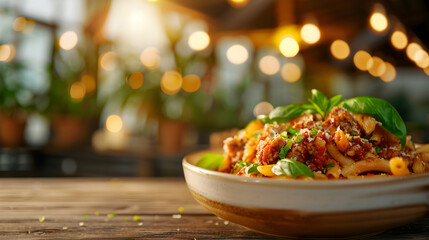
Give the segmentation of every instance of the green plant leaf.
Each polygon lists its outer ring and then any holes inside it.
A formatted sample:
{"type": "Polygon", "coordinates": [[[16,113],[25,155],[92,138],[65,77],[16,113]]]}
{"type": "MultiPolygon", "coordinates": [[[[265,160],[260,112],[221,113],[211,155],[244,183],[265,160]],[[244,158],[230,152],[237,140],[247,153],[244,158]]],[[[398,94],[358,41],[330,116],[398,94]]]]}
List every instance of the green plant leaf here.
{"type": "Polygon", "coordinates": [[[295,142],[297,144],[301,142],[305,137],[306,136],[300,135],[296,137],[295,142]]]}
{"type": "Polygon", "coordinates": [[[378,121],[382,123],[382,127],[386,130],[394,135],[400,139],[401,145],[403,149],[405,147],[406,139],[406,128],[404,122],[399,114],[393,106],[388,102],[384,100],[373,97],[363,96],[344,100],[338,105],[354,113],[365,114],[374,117],[378,121]]]}
{"type": "Polygon", "coordinates": [[[332,163],[330,165],[329,163],[326,167],[327,171],[328,170],[334,167],[336,165],[332,163]]]}
{"type": "Polygon", "coordinates": [[[333,97],[329,100],[329,107],[326,111],[326,113],[330,112],[334,106],[337,106],[340,101],[342,97],[342,95],[337,95],[333,97]]]}
{"type": "Polygon", "coordinates": [[[306,109],[297,104],[290,104],[292,105],[276,107],[273,111],[271,111],[269,115],[265,115],[258,116],[258,120],[263,124],[276,122],[277,123],[283,123],[288,122],[293,119],[301,115],[307,111],[309,110],[307,109],[306,109]]]}
{"type": "Polygon", "coordinates": [[[287,141],[286,145],[282,148],[279,154],[280,159],[281,159],[285,158],[288,152],[292,146],[293,143],[294,142],[290,139],[285,140],[287,141]]]}
{"type": "Polygon", "coordinates": [[[207,153],[203,155],[197,163],[196,166],[207,169],[212,170],[217,170],[221,165],[223,161],[224,160],[223,155],[214,153],[207,153]]]}
{"type": "Polygon", "coordinates": [[[252,164],[246,168],[246,173],[249,174],[259,174],[259,170],[258,172],[257,167],[260,165],[255,163],[253,164],[252,164]]]}
{"type": "Polygon", "coordinates": [[[314,177],[314,174],[312,170],[304,164],[295,160],[291,159],[282,159],[277,162],[275,166],[274,165],[271,171],[277,175],[281,175],[288,176],[295,178],[299,176],[305,176],[314,177]]]}

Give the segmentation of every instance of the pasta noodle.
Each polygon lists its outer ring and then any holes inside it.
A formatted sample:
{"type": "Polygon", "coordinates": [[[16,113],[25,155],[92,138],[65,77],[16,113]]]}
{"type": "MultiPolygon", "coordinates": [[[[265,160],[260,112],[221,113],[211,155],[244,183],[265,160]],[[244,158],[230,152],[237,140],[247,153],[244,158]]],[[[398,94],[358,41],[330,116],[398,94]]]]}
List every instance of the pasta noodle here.
{"type": "Polygon", "coordinates": [[[323,120],[319,114],[303,114],[287,122],[277,124],[276,122],[263,124],[257,120],[249,123],[245,129],[238,132],[235,136],[228,138],[224,141],[224,161],[218,170],[241,176],[254,177],[264,177],[276,179],[297,179],[306,181],[315,180],[358,179],[374,177],[399,176],[429,172],[429,144],[423,145],[415,145],[408,136],[403,148],[399,138],[385,130],[372,116],[352,113],[341,107],[333,107],[323,120]]]}
{"type": "Polygon", "coordinates": [[[345,177],[352,176],[356,176],[362,173],[373,171],[383,172],[387,173],[391,173],[390,165],[388,160],[380,159],[368,159],[364,160],[358,161],[342,169],[342,173],[345,177]]]}

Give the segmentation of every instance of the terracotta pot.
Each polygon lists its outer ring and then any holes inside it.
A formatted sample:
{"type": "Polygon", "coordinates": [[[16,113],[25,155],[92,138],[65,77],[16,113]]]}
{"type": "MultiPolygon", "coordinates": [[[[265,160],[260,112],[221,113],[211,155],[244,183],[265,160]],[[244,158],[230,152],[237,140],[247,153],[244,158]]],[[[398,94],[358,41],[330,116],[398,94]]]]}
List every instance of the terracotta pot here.
{"type": "Polygon", "coordinates": [[[88,126],[87,122],[83,119],[78,117],[70,116],[62,115],[64,116],[58,116],[54,119],[53,124],[53,132],[52,145],[55,147],[64,148],[68,148],[83,144],[83,143],[88,135],[88,126]]]}
{"type": "Polygon", "coordinates": [[[0,143],[2,147],[7,147],[14,148],[19,147],[24,145],[24,133],[26,121],[26,114],[0,114],[0,143]]]}

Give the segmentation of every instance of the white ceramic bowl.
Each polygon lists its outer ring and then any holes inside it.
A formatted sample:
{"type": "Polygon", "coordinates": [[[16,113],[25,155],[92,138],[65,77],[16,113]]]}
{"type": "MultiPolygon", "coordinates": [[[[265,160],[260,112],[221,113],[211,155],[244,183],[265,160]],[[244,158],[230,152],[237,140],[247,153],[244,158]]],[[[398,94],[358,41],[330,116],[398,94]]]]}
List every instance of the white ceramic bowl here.
{"type": "Polygon", "coordinates": [[[207,150],[187,155],[182,162],[186,181],[190,191],[195,199],[209,211],[222,218],[259,232],[271,235],[293,237],[330,238],[352,237],[376,234],[391,228],[407,224],[417,220],[429,213],[429,174],[422,174],[400,177],[385,177],[369,179],[349,180],[331,180],[307,181],[244,177],[203,169],[195,165],[203,154],[209,152],[219,152],[219,150],[207,150]]]}

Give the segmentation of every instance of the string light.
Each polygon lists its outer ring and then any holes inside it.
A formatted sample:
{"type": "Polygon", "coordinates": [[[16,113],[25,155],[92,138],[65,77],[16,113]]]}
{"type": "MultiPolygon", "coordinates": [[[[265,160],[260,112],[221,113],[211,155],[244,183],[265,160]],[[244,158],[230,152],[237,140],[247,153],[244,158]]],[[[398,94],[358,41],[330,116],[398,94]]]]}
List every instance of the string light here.
{"type": "Polygon", "coordinates": [[[373,65],[368,70],[368,71],[371,75],[375,77],[379,77],[385,73],[386,69],[386,65],[382,59],[378,57],[374,57],[372,58],[373,62],[373,65]]]}
{"type": "Polygon", "coordinates": [[[84,74],[81,79],[81,81],[85,88],[86,92],[86,94],[90,94],[94,92],[96,88],[96,84],[95,80],[93,76],[88,74],[84,74]]]}
{"type": "Polygon", "coordinates": [[[190,75],[187,75],[183,78],[182,87],[183,90],[191,93],[196,91],[200,88],[201,84],[201,80],[198,75],[192,74],[188,74],[190,75]]]}
{"type": "Polygon", "coordinates": [[[281,75],[284,80],[291,83],[298,81],[301,77],[301,70],[297,64],[293,63],[286,63],[281,69],[281,75]]]}
{"type": "Polygon", "coordinates": [[[362,71],[366,71],[371,68],[373,64],[373,60],[371,55],[367,52],[362,50],[359,50],[359,51],[355,53],[353,60],[355,65],[358,69],[362,71]]]}
{"type": "Polygon", "coordinates": [[[273,75],[280,71],[280,65],[279,61],[276,57],[269,55],[261,58],[259,62],[259,67],[262,73],[263,73],[267,75],[273,75]]]}
{"type": "Polygon", "coordinates": [[[207,32],[202,31],[198,31],[191,34],[188,39],[188,44],[190,48],[196,51],[201,51],[205,49],[209,46],[210,40],[210,38],[207,32]]]}
{"type": "Polygon", "coordinates": [[[413,42],[409,44],[406,49],[406,53],[409,59],[413,61],[415,61],[416,53],[423,48],[418,44],[414,42],[413,42]]]}
{"type": "Polygon", "coordinates": [[[382,32],[387,29],[388,23],[388,21],[386,17],[383,13],[379,12],[375,12],[371,15],[370,20],[370,25],[372,28],[374,30],[378,32],[382,32]]]}
{"type": "Polygon", "coordinates": [[[228,2],[232,7],[237,8],[241,8],[247,5],[249,1],[250,0],[228,0],[228,2]]]}
{"type": "Polygon", "coordinates": [[[272,104],[268,102],[263,101],[259,103],[254,107],[253,112],[254,116],[256,117],[260,115],[266,115],[270,113],[274,108],[272,104]]]}
{"type": "Polygon", "coordinates": [[[350,53],[350,49],[348,45],[345,41],[341,40],[336,40],[331,44],[330,48],[332,55],[336,58],[342,60],[348,57],[350,53]]]}
{"type": "Polygon", "coordinates": [[[135,90],[140,88],[142,85],[144,81],[144,79],[143,74],[140,72],[133,72],[135,73],[131,74],[127,80],[128,83],[131,88],[135,90]]]}
{"type": "Polygon", "coordinates": [[[400,31],[395,31],[391,36],[391,42],[393,46],[397,49],[401,50],[405,48],[406,47],[408,42],[408,38],[407,38],[406,34],[400,31]]]}
{"type": "Polygon", "coordinates": [[[86,90],[84,85],[80,82],[75,82],[71,85],[70,90],[70,95],[73,100],[80,101],[83,99],[86,93],[86,90]]]}
{"type": "Polygon", "coordinates": [[[65,50],[70,50],[74,48],[77,45],[78,41],[78,37],[76,33],[72,31],[67,31],[61,35],[59,42],[60,47],[65,50]]]}
{"type": "Polygon", "coordinates": [[[150,70],[154,70],[158,68],[159,67],[160,59],[160,55],[158,49],[154,47],[149,47],[145,49],[144,49],[140,55],[140,60],[145,67],[146,67],[150,70]]]}
{"type": "Polygon", "coordinates": [[[20,31],[24,31],[24,30],[26,27],[27,19],[24,17],[19,17],[15,19],[12,26],[14,30],[19,32],[20,31]]]}
{"type": "Polygon", "coordinates": [[[396,77],[396,70],[394,66],[391,63],[385,62],[386,69],[384,73],[380,76],[380,79],[385,82],[392,82],[396,77]]]}
{"type": "Polygon", "coordinates": [[[15,49],[14,45],[10,44],[6,44],[4,45],[0,45],[0,62],[8,62],[12,61],[15,56],[15,49]]]}
{"type": "Polygon", "coordinates": [[[241,64],[247,61],[249,54],[246,48],[243,46],[239,44],[235,44],[228,48],[227,52],[226,53],[227,58],[231,63],[236,64],[241,64]]]}
{"type": "Polygon", "coordinates": [[[120,131],[121,131],[123,124],[122,119],[117,115],[109,115],[107,119],[106,120],[106,128],[109,132],[116,133],[120,131]]]}
{"type": "Polygon", "coordinates": [[[316,25],[312,24],[305,24],[301,29],[300,33],[302,38],[306,43],[313,44],[319,41],[321,34],[319,29],[316,25]]]}
{"type": "Polygon", "coordinates": [[[179,72],[175,71],[168,71],[166,72],[165,72],[161,80],[160,87],[161,85],[161,89],[165,94],[169,95],[173,95],[177,93],[181,89],[183,80],[181,75],[179,72]]]}
{"type": "Polygon", "coordinates": [[[110,71],[116,68],[116,56],[113,52],[109,51],[101,55],[99,60],[99,64],[101,68],[107,71],[110,71]]]}
{"type": "Polygon", "coordinates": [[[290,37],[285,37],[280,43],[279,47],[280,51],[284,56],[289,58],[293,57],[297,55],[299,51],[299,47],[298,43],[294,38],[290,37]]]}
{"type": "Polygon", "coordinates": [[[429,66],[429,55],[425,50],[421,49],[415,53],[414,58],[416,65],[421,68],[425,68],[429,66]]]}

